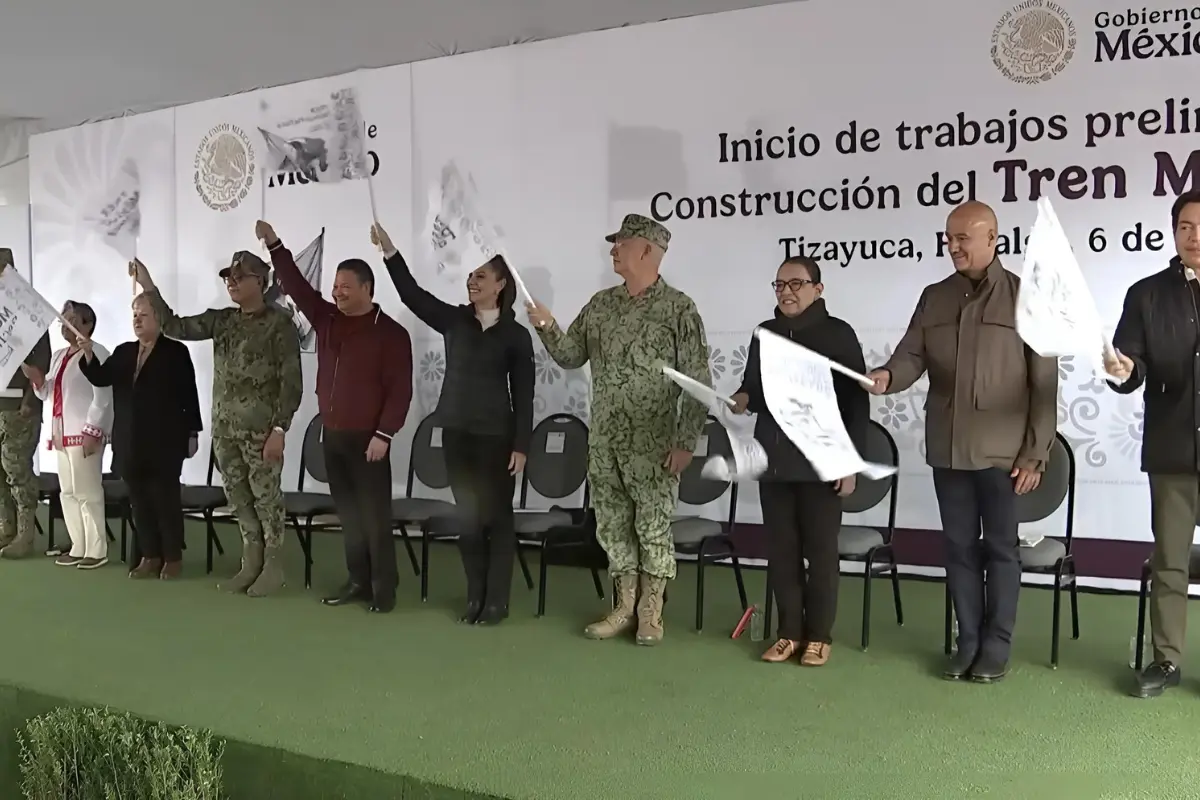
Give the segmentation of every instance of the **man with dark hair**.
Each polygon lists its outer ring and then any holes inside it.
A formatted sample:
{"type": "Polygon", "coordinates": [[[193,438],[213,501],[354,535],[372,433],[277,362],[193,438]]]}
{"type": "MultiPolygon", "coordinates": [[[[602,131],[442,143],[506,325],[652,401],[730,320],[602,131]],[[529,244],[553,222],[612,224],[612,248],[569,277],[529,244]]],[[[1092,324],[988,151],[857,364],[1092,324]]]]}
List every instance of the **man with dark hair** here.
{"type": "Polygon", "coordinates": [[[1150,616],[1154,659],[1139,676],[1134,696],[1152,698],[1179,684],[1186,627],[1190,558],[1200,501],[1200,397],[1196,378],[1200,371],[1200,286],[1196,280],[1200,267],[1200,189],[1181,194],[1170,209],[1176,252],[1165,269],[1140,280],[1129,287],[1114,337],[1115,358],[1105,360],[1111,388],[1125,395],[1144,385],[1144,430],[1142,438],[1141,470],[1148,474],[1151,502],[1151,525],[1154,543],[1151,565],[1150,616]]]}
{"type": "MultiPolygon", "coordinates": [[[[29,555],[33,549],[38,498],[38,484],[33,465],[42,419],[42,404],[24,370],[17,368],[6,389],[0,389],[0,558],[21,558],[29,555]]],[[[44,373],[49,367],[51,352],[49,334],[45,333],[37,342],[23,363],[44,373]]],[[[0,248],[0,270],[15,268],[11,249],[0,248]]]]}
{"type": "MultiPolygon", "coordinates": [[[[294,326],[285,312],[264,302],[269,270],[261,258],[245,250],[234,254],[229,266],[218,272],[235,307],[209,309],[195,316],[179,317],[169,308],[141,261],[133,262],[136,280],[142,286],[167,337],[187,341],[214,341],[212,431],[214,451],[227,496],[237,516],[244,542],[240,571],[220,588],[258,598],[277,592],[285,584],[281,553],[286,527],[281,483],[285,435],[300,404],[303,388],[299,346],[294,326]]],[[[139,576],[155,568],[149,560],[134,570],[139,576]]]]}
{"type": "Polygon", "coordinates": [[[298,269],[292,255],[269,224],[259,220],[255,233],[268,246],[279,283],[316,330],[318,365],[316,387],[324,432],[322,441],[330,490],[342,527],[349,580],[338,592],[322,601],[332,607],[366,600],[375,614],[394,610],[398,579],[391,512],[392,476],[389,452],[392,439],[405,424],[412,394],[412,354],[409,333],[374,303],[374,273],[362,259],[347,259],[339,264],[332,289],[333,302],[326,301],[298,269]]]}
{"type": "Polygon", "coordinates": [[[999,681],[1007,674],[1021,582],[1016,496],[1036,490],[1054,441],[1057,418],[1057,359],[1040,356],[1027,346],[1016,331],[1015,314],[1020,278],[1004,268],[997,256],[998,226],[994,210],[979,201],[970,201],[955,208],[947,218],[945,234],[955,273],[923,290],[908,328],[886,365],[871,372],[874,395],[905,391],[927,372],[929,379],[926,426],[926,458],[931,467],[944,535],[947,582],[959,624],[958,650],[942,674],[948,680],[970,679],[981,684],[999,681]]]}

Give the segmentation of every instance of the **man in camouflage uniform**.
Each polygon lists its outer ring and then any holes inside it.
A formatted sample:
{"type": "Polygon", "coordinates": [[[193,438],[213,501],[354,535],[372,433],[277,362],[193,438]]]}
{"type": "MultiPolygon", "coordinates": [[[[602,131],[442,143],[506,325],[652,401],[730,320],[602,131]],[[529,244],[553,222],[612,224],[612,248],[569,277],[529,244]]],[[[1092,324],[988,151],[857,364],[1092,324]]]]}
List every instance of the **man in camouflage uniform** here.
{"type": "Polygon", "coordinates": [[[292,322],[287,313],[263,301],[271,270],[261,258],[244,250],[234,254],[231,265],[219,272],[236,307],[207,310],[196,316],[179,317],[169,308],[141,262],[134,261],[137,279],[150,299],[166,336],[187,341],[214,341],[212,428],[214,450],[229,503],[238,517],[243,542],[241,569],[222,589],[261,598],[285,585],[281,557],[285,523],[281,478],[285,435],[299,406],[303,392],[299,342],[292,322]]]}
{"type": "Polygon", "coordinates": [[[528,311],[548,353],[564,369],[578,369],[591,362],[592,392],[588,474],[599,542],[607,554],[616,587],[615,609],[602,620],[587,627],[584,635],[594,639],[613,638],[637,627],[636,640],[641,645],[656,645],[663,637],[662,605],[666,582],[677,575],[670,529],[676,506],[679,475],[690,462],[706,418],[706,408],[686,395],[660,371],[665,364],[704,384],[712,383],[704,325],[693,301],[659,277],[659,268],[671,237],[667,228],[641,215],[627,215],[617,233],[608,236],[615,270],[625,283],[596,293],[565,332],[559,327],[548,310],[536,303],[528,311]]]}
{"type": "MultiPolygon", "coordinates": [[[[23,369],[18,368],[5,389],[0,390],[0,557],[8,559],[22,558],[32,553],[36,526],[35,521],[38,502],[38,481],[33,468],[33,461],[39,439],[42,416],[42,405],[23,369]]],[[[50,339],[47,332],[38,341],[23,363],[44,373],[49,370],[51,351],[50,339]]],[[[14,267],[12,250],[0,247],[0,271],[14,267]]]]}

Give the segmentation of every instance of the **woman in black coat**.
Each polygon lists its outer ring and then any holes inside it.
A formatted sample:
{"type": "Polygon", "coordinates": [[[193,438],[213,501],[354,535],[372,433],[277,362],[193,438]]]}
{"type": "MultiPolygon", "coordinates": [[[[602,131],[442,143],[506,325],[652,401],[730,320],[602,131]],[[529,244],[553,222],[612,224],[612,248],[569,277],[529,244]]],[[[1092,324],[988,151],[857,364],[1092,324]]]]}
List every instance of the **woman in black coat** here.
{"type": "MultiPolygon", "coordinates": [[[[785,662],[798,654],[802,666],[822,666],[828,661],[836,612],[840,571],[838,536],[841,527],[842,499],[854,491],[855,475],[830,483],[821,481],[808,461],[787,437],[766,407],[763,395],[757,338],[752,338],[742,384],[733,397],[738,413],[756,413],[755,436],[768,455],[769,471],[760,478],[759,486],[763,523],[768,533],[768,575],[779,608],[778,641],[762,655],[766,662],[785,662]]],[[[774,317],[760,326],[860,373],[865,373],[864,352],[850,324],[829,314],[822,296],[821,270],[815,261],[802,256],[784,260],[773,283],[777,305],[774,317]]],[[[863,453],[870,415],[870,397],[854,380],[834,372],[833,382],[839,408],[848,433],[858,452],[863,453]]]]}
{"type": "Polygon", "coordinates": [[[422,321],[445,338],[446,371],[436,413],[441,428],[448,475],[460,519],[459,543],[468,585],[467,607],[460,621],[470,624],[497,624],[507,617],[516,547],[513,505],[515,477],[524,468],[532,431],[534,388],[534,367],[531,335],[516,319],[513,309],[516,293],[515,281],[505,260],[498,255],[472,272],[467,279],[468,304],[456,306],[442,301],[418,285],[406,263],[383,230],[374,225],[371,240],[384,251],[386,267],[403,303],[422,321]]]}
{"type": "Polygon", "coordinates": [[[89,341],[80,347],[87,355],[80,368],[92,385],[112,388],[114,413],[112,444],[114,466],[128,489],[141,559],[129,577],[175,579],[181,574],[184,527],[180,479],[183,461],[195,454],[202,425],[195,373],[189,350],[183,343],[161,336],[159,323],[147,298],[140,294],[133,302],[133,329],[137,340],[119,345],[103,363],[94,356],[89,341]]]}

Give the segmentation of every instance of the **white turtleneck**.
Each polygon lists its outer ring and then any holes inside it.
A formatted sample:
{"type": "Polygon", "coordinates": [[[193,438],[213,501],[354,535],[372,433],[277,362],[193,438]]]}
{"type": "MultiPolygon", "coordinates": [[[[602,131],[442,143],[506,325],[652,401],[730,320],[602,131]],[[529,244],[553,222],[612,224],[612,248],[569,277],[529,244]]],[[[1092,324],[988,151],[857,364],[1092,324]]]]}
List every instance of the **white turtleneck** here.
{"type": "Polygon", "coordinates": [[[499,318],[499,309],[484,309],[476,311],[476,316],[485,331],[497,323],[499,318]]]}

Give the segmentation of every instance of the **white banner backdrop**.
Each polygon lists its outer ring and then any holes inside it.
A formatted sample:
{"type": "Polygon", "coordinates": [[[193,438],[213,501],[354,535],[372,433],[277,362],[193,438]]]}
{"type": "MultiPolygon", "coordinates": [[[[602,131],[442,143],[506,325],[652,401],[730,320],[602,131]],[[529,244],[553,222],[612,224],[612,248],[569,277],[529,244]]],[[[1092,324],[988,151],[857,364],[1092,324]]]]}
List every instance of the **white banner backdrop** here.
{"type": "MultiPolygon", "coordinates": [[[[69,299],[90,304],[97,314],[95,339],[110,351],[120,342],[132,339],[130,304],[134,293],[126,259],[112,249],[82,223],[81,216],[94,210],[96,199],[107,192],[116,173],[131,159],[141,175],[143,230],[137,251],[169,294],[177,291],[173,157],[174,147],[174,110],[166,110],[37,135],[30,140],[30,191],[34,287],[58,308],[69,299]]],[[[57,465],[53,453],[40,448],[42,470],[56,471],[57,465]]],[[[65,347],[56,325],[52,329],[52,348],[65,347]]],[[[192,462],[188,478],[203,477],[192,462]]]]}
{"type": "MultiPolygon", "coordinates": [[[[365,179],[326,184],[303,182],[295,176],[262,172],[269,161],[258,127],[262,122],[262,102],[290,107],[295,101],[354,85],[364,110],[372,165],[377,164],[376,194],[381,220],[398,245],[407,248],[411,239],[410,173],[411,169],[409,67],[402,66],[243,94],[182,107],[176,110],[176,167],[177,248],[181,282],[177,293],[167,297],[174,309],[184,314],[229,304],[224,285],[216,274],[240,248],[266,256],[254,235],[255,221],[264,217],[296,254],[325,230],[325,257],[318,287],[328,296],[338,261],[352,257],[364,258],[376,271],[378,302],[416,336],[413,321],[404,314],[376,249],[370,244],[369,231],[372,223],[369,188],[365,179]]],[[[316,355],[304,352],[305,396],[287,439],[284,485],[290,491],[298,486],[300,453],[305,429],[317,410],[315,393],[316,355]]],[[[394,483],[399,491],[405,484],[409,449],[403,436],[393,449],[394,483]]],[[[211,345],[201,345],[203,369],[198,358],[202,397],[211,392],[211,345]]],[[[310,481],[305,488],[321,490],[310,481]]],[[[417,419],[415,402],[410,420],[417,419]]]]}
{"type": "MultiPolygon", "coordinates": [[[[1144,20],[1114,1],[987,0],[972,4],[927,0],[919,16],[900,5],[873,8],[866,28],[858,4],[813,1],[615,30],[355,74],[379,170],[374,186],[381,222],[415,262],[418,278],[446,300],[462,301],[463,287],[435,282],[432,266],[414,240],[424,222],[429,185],[450,158],[474,177],[491,220],[504,230],[511,255],[534,293],[567,324],[596,290],[615,283],[603,238],[629,212],[651,213],[674,232],[663,274],[696,301],[708,327],[714,381],[727,394],[739,384],[753,327],[772,313],[774,269],[785,256],[802,252],[821,259],[830,311],[855,325],[872,368],[884,362],[901,336],[923,287],[951,272],[940,237],[949,207],[971,196],[994,205],[1000,218],[1002,259],[1017,272],[1039,191],[1052,197],[1110,333],[1129,283],[1163,267],[1172,253],[1169,202],[1200,174],[1199,124],[1185,73],[1170,56],[1189,13],[1171,11],[1144,20]]],[[[366,235],[370,198],[362,184],[263,186],[260,102],[276,93],[312,93],[311,83],[177,108],[174,169],[139,152],[139,167],[148,184],[170,187],[170,199],[149,203],[142,251],[179,311],[192,312],[227,301],[215,273],[236,248],[254,248],[253,223],[263,212],[295,250],[327,228],[324,288],[342,257],[366,256],[379,270],[381,304],[414,332],[414,422],[434,407],[444,371],[442,342],[402,312],[366,235]]],[[[1116,396],[1068,358],[1060,362],[1059,429],[1075,444],[1079,473],[1078,532],[1089,537],[1148,539],[1148,492],[1138,470],[1142,398],[1116,396]]],[[[71,206],[75,193],[62,176],[116,170],[121,141],[159,114],[34,138],[31,148],[32,202],[71,206]]],[[[900,525],[940,528],[924,452],[925,383],[874,403],[874,417],[893,433],[901,450],[900,525]]],[[[99,254],[62,256],[73,233],[34,210],[34,283],[58,287],[52,301],[88,292],[109,331],[109,307],[127,315],[127,291],[120,282],[80,284],[75,271],[104,261],[99,254]]],[[[538,348],[537,415],[563,411],[588,415],[588,371],[563,372],[538,348]]],[[[310,390],[289,443],[292,482],[302,427],[315,409],[310,390]]],[[[739,519],[758,521],[756,492],[744,487],[739,519]]],[[[1038,525],[1048,535],[1061,532],[1061,515],[1038,525]]],[[[317,83],[332,89],[348,84],[344,76],[317,83]]],[[[397,485],[407,458],[397,452],[397,485]]],[[[883,506],[864,517],[882,521],[883,506]]]]}

